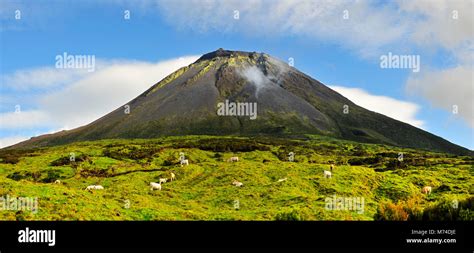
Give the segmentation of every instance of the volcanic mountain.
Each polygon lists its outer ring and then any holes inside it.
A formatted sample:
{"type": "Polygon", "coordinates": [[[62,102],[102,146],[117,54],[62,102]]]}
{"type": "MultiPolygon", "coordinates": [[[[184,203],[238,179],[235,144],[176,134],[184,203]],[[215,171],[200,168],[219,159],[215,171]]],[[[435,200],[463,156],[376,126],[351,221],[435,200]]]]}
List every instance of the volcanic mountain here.
{"type": "Polygon", "coordinates": [[[285,63],[264,53],[219,50],[204,55],[195,62],[174,72],[125,105],[89,124],[72,130],[32,138],[27,141],[14,145],[13,148],[48,146],[80,141],[116,138],[151,138],[170,135],[238,135],[303,136],[307,134],[316,134],[360,142],[379,143],[459,154],[471,154],[469,150],[451,143],[439,137],[405,123],[362,108],[328,87],[285,63]],[[218,115],[219,109],[224,109],[227,113],[230,106],[220,107],[226,104],[239,103],[249,106],[256,105],[256,114],[254,118],[248,115],[249,111],[240,110],[241,116],[218,115]]]}

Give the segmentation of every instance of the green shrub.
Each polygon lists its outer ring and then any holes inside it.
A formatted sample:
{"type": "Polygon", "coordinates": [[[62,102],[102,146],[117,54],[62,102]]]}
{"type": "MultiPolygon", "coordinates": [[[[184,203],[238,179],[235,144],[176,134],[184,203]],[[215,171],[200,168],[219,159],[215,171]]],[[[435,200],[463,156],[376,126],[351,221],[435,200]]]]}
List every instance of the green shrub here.
{"type": "Polygon", "coordinates": [[[55,160],[50,163],[50,166],[60,166],[71,165],[75,167],[78,165],[76,164],[86,161],[90,161],[90,157],[84,154],[79,154],[79,155],[74,157],[74,161],[71,161],[71,157],[69,156],[64,156],[59,158],[55,160]]]}
{"type": "Polygon", "coordinates": [[[16,164],[20,161],[19,160],[20,157],[13,155],[6,155],[1,158],[0,162],[10,164],[16,164]]]}
{"type": "Polygon", "coordinates": [[[281,212],[276,215],[275,220],[280,221],[298,221],[302,220],[299,214],[299,213],[294,210],[293,210],[289,212],[281,212]]]}
{"type": "Polygon", "coordinates": [[[34,153],[37,149],[14,149],[12,150],[0,150],[0,163],[16,164],[18,163],[20,158],[28,156],[34,156],[38,155],[34,153]]]}
{"type": "Polygon", "coordinates": [[[163,162],[163,166],[169,166],[173,165],[178,164],[178,163],[177,159],[173,156],[168,156],[163,162]]]}
{"type": "Polygon", "coordinates": [[[423,213],[423,220],[436,221],[455,221],[474,220],[474,197],[470,197],[466,199],[459,201],[452,199],[444,198],[437,202],[433,205],[425,209],[423,213]]]}
{"type": "Polygon", "coordinates": [[[278,212],[276,216],[275,215],[275,220],[280,221],[301,221],[306,220],[308,219],[308,215],[305,211],[298,208],[290,208],[292,209],[288,209],[278,212]]]}
{"type": "Polygon", "coordinates": [[[40,181],[46,183],[50,183],[56,181],[58,179],[62,178],[61,176],[61,172],[60,170],[50,169],[52,170],[48,170],[46,174],[46,177],[45,177],[40,181]]]}
{"type": "Polygon", "coordinates": [[[28,172],[24,171],[20,171],[22,172],[15,172],[11,174],[7,175],[7,178],[17,181],[24,179],[34,181],[38,181],[41,176],[41,172],[37,171],[28,172]]]}
{"type": "Polygon", "coordinates": [[[245,139],[233,139],[204,139],[196,141],[192,141],[173,143],[172,147],[176,149],[187,148],[197,148],[201,150],[217,152],[249,152],[257,150],[262,151],[267,151],[271,149],[268,146],[257,143],[255,140],[245,139]]]}
{"type": "Polygon", "coordinates": [[[403,161],[401,161],[397,159],[390,159],[386,164],[386,168],[391,170],[398,169],[403,169],[407,168],[407,164],[403,161]]]}
{"type": "Polygon", "coordinates": [[[348,163],[351,165],[375,165],[379,164],[383,162],[383,158],[380,156],[373,156],[375,157],[359,158],[352,158],[348,160],[348,163]]]}
{"type": "Polygon", "coordinates": [[[103,156],[109,157],[118,160],[130,159],[138,161],[142,159],[146,159],[149,161],[156,153],[160,152],[164,149],[155,145],[148,144],[143,146],[130,146],[126,147],[122,146],[112,147],[105,148],[103,152],[103,156]]]}

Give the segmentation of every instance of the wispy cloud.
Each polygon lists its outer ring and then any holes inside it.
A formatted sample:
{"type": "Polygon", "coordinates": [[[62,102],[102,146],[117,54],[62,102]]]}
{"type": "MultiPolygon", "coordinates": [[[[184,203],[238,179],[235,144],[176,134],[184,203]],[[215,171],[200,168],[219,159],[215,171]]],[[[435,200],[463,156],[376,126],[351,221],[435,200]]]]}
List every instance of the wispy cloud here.
{"type": "Polygon", "coordinates": [[[424,122],[417,118],[417,114],[420,108],[417,104],[410,102],[404,101],[389,97],[385,96],[371,94],[363,89],[357,88],[352,88],[340,86],[328,86],[332,89],[338,92],[356,104],[367,109],[387,116],[412,125],[419,128],[423,128],[424,122]]]}
{"type": "Polygon", "coordinates": [[[424,97],[435,107],[442,109],[446,111],[455,112],[468,124],[474,129],[474,71],[472,67],[462,65],[453,68],[435,71],[428,70],[424,71],[422,75],[418,76],[410,76],[406,84],[406,90],[409,95],[420,95],[424,97]]]}
{"type": "Polygon", "coordinates": [[[16,104],[28,103],[32,109],[21,110],[18,114],[12,111],[0,113],[0,129],[12,130],[30,129],[36,127],[48,127],[52,129],[71,129],[91,122],[128,102],[157,82],[176,70],[197,60],[199,56],[187,56],[158,62],[127,61],[121,60],[102,60],[99,68],[95,72],[82,75],[78,75],[74,72],[65,72],[61,69],[43,68],[23,70],[6,77],[27,91],[32,87],[36,88],[34,93],[30,94],[29,101],[15,101],[16,104]],[[54,89],[48,89],[60,81],[62,85],[54,89]],[[44,88],[45,92],[37,92],[37,88],[44,88]],[[28,82],[28,78],[35,79],[33,83],[28,82]]]}
{"type": "Polygon", "coordinates": [[[6,137],[0,138],[0,148],[7,147],[13,145],[22,141],[28,140],[31,137],[23,136],[10,136],[6,137]]]}
{"type": "Polygon", "coordinates": [[[84,69],[59,69],[52,67],[41,67],[39,68],[27,69],[19,70],[13,73],[8,75],[2,76],[2,86],[9,89],[22,91],[34,89],[43,89],[51,88],[70,83],[83,77],[91,73],[84,69]]]}
{"type": "Polygon", "coordinates": [[[189,29],[199,32],[238,32],[253,36],[281,36],[296,35],[333,43],[358,51],[361,55],[374,54],[382,47],[398,41],[403,36],[408,26],[408,22],[400,22],[404,16],[391,6],[376,5],[369,1],[337,1],[325,0],[321,1],[301,0],[282,1],[264,0],[254,0],[244,1],[236,0],[222,1],[212,0],[208,1],[190,0],[165,1],[158,1],[158,5],[161,12],[171,24],[183,29],[189,29]],[[239,11],[239,19],[234,19],[234,11],[239,11]]]}
{"type": "Polygon", "coordinates": [[[160,11],[171,24],[183,29],[188,29],[200,32],[236,32],[245,33],[252,36],[284,36],[293,35],[302,36],[320,41],[332,43],[357,51],[363,55],[377,55],[381,49],[391,49],[395,48],[409,50],[416,46],[422,49],[429,45],[455,51],[460,48],[472,47],[472,31],[474,23],[474,2],[461,0],[445,0],[431,1],[427,0],[413,1],[401,0],[390,2],[370,1],[340,1],[324,0],[320,1],[304,0],[250,0],[246,1],[234,0],[223,1],[215,0],[202,1],[198,0],[165,0],[161,1],[144,1],[155,7],[157,2],[160,11]],[[239,11],[239,19],[234,19],[234,11],[239,11]],[[455,11],[459,16],[453,17],[455,11]]]}

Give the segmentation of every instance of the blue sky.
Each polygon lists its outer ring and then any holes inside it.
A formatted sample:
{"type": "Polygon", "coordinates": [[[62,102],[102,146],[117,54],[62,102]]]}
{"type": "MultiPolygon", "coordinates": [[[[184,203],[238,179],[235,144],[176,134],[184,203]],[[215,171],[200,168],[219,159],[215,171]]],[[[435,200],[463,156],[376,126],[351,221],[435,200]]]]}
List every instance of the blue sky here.
{"type": "Polygon", "coordinates": [[[0,145],[5,146],[30,137],[63,129],[70,129],[87,123],[125,103],[142,92],[172,71],[193,61],[202,54],[221,48],[237,50],[264,52],[286,61],[291,57],[298,69],[329,86],[360,105],[417,126],[467,148],[474,149],[473,125],[473,77],[472,73],[473,37],[472,1],[426,2],[408,3],[400,0],[388,3],[377,1],[232,1],[132,1],[127,3],[120,1],[14,1],[1,0],[0,61],[1,80],[0,93],[0,145]],[[94,55],[97,60],[97,70],[91,73],[55,69],[55,57],[65,52],[75,55],[94,55]],[[380,69],[380,56],[389,52],[400,55],[420,55],[420,73],[413,73],[411,69],[380,69]],[[124,10],[130,10],[130,20],[124,19],[124,10]],[[15,19],[16,10],[21,10],[21,19],[15,19]],[[16,104],[21,106],[20,113],[14,113],[16,104]],[[458,106],[458,114],[452,112],[452,105],[458,106]],[[348,19],[342,18],[345,10],[350,14],[348,19]],[[235,11],[239,11],[239,18],[235,19],[235,11]],[[453,18],[453,11],[457,11],[457,19],[453,18]],[[130,70],[136,74],[124,76],[130,70]]]}

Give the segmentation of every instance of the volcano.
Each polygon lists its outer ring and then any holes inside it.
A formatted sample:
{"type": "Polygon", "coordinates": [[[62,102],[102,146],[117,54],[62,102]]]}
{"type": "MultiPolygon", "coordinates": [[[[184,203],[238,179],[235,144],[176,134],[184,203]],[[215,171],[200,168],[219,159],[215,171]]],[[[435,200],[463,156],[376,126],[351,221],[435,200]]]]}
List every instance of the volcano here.
{"type": "Polygon", "coordinates": [[[363,108],[316,80],[281,61],[265,53],[219,50],[204,55],[195,62],[176,71],[157,83],[130,102],[89,124],[75,129],[36,137],[11,147],[16,148],[49,146],[89,140],[108,139],[151,138],[174,135],[224,135],[298,137],[314,134],[359,142],[384,144],[458,154],[471,154],[471,151],[413,126],[363,108]]]}

